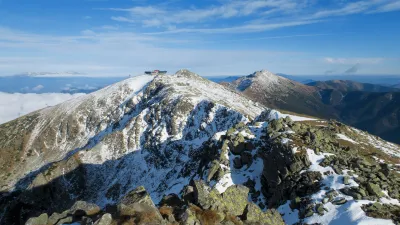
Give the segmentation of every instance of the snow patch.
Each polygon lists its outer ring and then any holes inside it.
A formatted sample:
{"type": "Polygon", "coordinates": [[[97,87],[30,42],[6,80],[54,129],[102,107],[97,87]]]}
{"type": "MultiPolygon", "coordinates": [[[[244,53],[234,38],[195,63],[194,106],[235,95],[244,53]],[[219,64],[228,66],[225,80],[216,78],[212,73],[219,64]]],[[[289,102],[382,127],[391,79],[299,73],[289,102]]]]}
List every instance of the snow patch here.
{"type": "Polygon", "coordinates": [[[340,139],[356,144],[357,144],[359,143],[355,141],[343,134],[336,134],[339,140],[340,139]]]}

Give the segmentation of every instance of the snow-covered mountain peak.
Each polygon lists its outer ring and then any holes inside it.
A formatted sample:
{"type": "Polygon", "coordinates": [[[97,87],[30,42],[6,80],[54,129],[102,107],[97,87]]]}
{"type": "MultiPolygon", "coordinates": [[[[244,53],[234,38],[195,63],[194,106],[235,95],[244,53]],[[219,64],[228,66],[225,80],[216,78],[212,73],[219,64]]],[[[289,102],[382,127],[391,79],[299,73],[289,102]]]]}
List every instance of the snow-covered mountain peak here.
{"type": "Polygon", "coordinates": [[[250,77],[253,77],[260,80],[264,80],[266,82],[276,83],[277,82],[281,79],[285,79],[286,81],[286,78],[281,77],[267,70],[260,70],[262,71],[257,71],[253,73],[250,77]]]}
{"type": "MultiPolygon", "coordinates": [[[[0,164],[5,166],[10,175],[3,179],[0,185],[2,191],[38,185],[44,182],[39,175],[57,162],[79,159],[79,164],[101,165],[107,162],[118,163],[128,158],[134,162],[129,169],[142,172],[131,176],[128,180],[119,174],[121,170],[104,171],[97,169],[88,172],[96,179],[86,178],[88,183],[97,183],[99,179],[107,179],[103,187],[91,196],[92,200],[104,205],[104,194],[109,188],[108,184],[118,182],[128,186],[121,191],[121,195],[138,183],[143,183],[157,200],[169,185],[161,188],[161,181],[168,182],[165,177],[171,168],[180,169],[188,159],[189,150],[199,148],[203,143],[220,131],[226,130],[235,124],[255,117],[262,112],[264,108],[227,88],[203,78],[187,70],[180,70],[175,75],[154,77],[145,75],[127,79],[90,94],[35,112],[4,125],[0,133],[8,138],[1,139],[0,148],[11,155],[19,154],[19,164],[10,164],[6,157],[0,159],[0,164]],[[153,176],[157,178],[145,185],[148,176],[153,176]],[[165,168],[148,172],[147,167],[165,168]],[[131,155],[135,152],[143,152],[139,156],[131,155]],[[18,140],[23,136],[22,146],[18,140]],[[147,176],[137,175],[147,172],[147,176]],[[17,152],[13,146],[21,149],[17,152]],[[13,130],[21,131],[16,134],[13,130]],[[179,157],[180,163],[175,162],[179,157]],[[127,183],[130,179],[135,182],[127,183]]],[[[67,173],[76,167],[64,167],[62,173],[67,173]]],[[[178,172],[173,176],[179,176],[178,172]]]]}

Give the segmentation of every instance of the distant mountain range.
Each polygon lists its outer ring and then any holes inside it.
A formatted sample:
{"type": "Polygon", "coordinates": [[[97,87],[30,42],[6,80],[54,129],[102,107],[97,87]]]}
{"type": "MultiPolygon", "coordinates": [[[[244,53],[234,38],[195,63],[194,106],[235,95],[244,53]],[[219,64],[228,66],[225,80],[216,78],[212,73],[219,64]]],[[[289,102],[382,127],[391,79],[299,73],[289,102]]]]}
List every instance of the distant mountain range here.
{"type": "Polygon", "coordinates": [[[371,133],[393,142],[400,143],[400,99],[400,89],[378,85],[345,80],[317,81],[309,83],[306,85],[266,71],[260,71],[251,75],[242,77],[234,81],[228,83],[222,82],[223,85],[242,93],[253,100],[261,103],[268,107],[270,107],[297,113],[310,115],[327,119],[334,119],[367,131],[371,133]]]}
{"type": "Polygon", "coordinates": [[[331,80],[327,81],[316,81],[308,83],[306,85],[318,87],[320,89],[332,89],[343,92],[357,91],[376,92],[381,92],[400,91],[400,89],[398,89],[394,87],[390,87],[374,84],[365,83],[361,83],[349,80],[331,80]]]}

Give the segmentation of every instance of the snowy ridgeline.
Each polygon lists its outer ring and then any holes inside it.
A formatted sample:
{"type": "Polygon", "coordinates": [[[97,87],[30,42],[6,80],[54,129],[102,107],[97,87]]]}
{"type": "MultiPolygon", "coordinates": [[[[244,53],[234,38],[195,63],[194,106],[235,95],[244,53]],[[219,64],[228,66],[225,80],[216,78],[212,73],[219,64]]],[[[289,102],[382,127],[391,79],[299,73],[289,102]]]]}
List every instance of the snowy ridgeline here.
{"type": "MultiPolygon", "coordinates": [[[[181,176],[193,159],[189,152],[194,149],[198,149],[207,141],[211,139],[217,140],[234,125],[240,122],[248,122],[262,113],[266,109],[228,89],[185,71],[179,71],[176,75],[159,77],[141,76],[128,79],[90,94],[78,97],[56,106],[40,111],[41,118],[32,135],[31,146],[41,145],[35,142],[35,138],[46,132],[47,127],[59,126],[58,122],[67,120],[78,121],[77,136],[70,136],[68,144],[62,133],[56,134],[60,145],[26,161],[35,163],[24,167],[36,170],[46,163],[64,159],[72,152],[77,152],[82,163],[92,165],[85,170],[89,175],[85,180],[87,187],[95,189],[88,191],[89,200],[103,207],[114,199],[106,197],[112,187],[124,187],[117,195],[122,196],[139,184],[144,185],[155,202],[159,202],[164,194],[179,193],[195,174],[192,170],[190,176],[181,176]],[[44,127],[40,125],[48,122],[55,123],[44,127]]],[[[360,205],[368,203],[363,201],[355,201],[352,197],[341,195],[349,201],[345,204],[338,206],[327,203],[328,212],[323,216],[314,215],[305,221],[309,223],[336,224],[391,224],[390,220],[374,219],[366,216],[360,205]]],[[[264,165],[262,158],[256,158],[250,168],[237,169],[232,166],[219,165],[228,172],[219,180],[210,183],[222,194],[230,185],[245,183],[249,178],[255,181],[255,190],[260,191],[262,187],[261,180],[264,165]]],[[[320,161],[328,154],[315,155],[313,150],[308,149],[307,153],[312,164],[308,170],[322,172],[331,171],[331,175],[323,175],[323,183],[330,188],[338,189],[342,187],[343,175],[335,174],[332,168],[319,166],[320,161]]],[[[248,125],[249,132],[242,135],[249,139],[260,139],[263,131],[268,125],[268,120],[289,117],[294,121],[305,121],[314,119],[281,113],[275,110],[270,110],[262,123],[252,125],[248,125]]],[[[292,224],[299,221],[297,211],[292,211],[287,203],[278,209],[287,223],[292,224]]],[[[322,189],[311,197],[316,200],[320,200],[326,191],[322,189]]],[[[356,143],[343,134],[338,134],[337,138],[356,143]]],[[[234,164],[234,155],[226,154],[230,165],[234,164]]],[[[393,199],[383,198],[383,201],[400,204],[393,199]]],[[[262,193],[256,202],[261,203],[263,199],[262,193]]],[[[353,180],[349,180],[352,186],[359,185],[353,180]]],[[[253,157],[257,154],[257,148],[251,152],[253,157]]],[[[62,169],[62,174],[69,172],[62,169]]],[[[291,139],[285,139],[286,144],[291,139]]]]}

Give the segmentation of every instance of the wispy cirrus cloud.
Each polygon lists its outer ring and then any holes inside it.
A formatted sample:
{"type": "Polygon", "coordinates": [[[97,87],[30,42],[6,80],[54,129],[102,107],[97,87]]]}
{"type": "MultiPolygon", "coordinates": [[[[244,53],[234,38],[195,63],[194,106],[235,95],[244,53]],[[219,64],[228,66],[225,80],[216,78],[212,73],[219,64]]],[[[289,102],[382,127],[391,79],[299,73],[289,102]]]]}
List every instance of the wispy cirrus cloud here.
{"type": "Polygon", "coordinates": [[[126,18],[128,17],[118,16],[112,16],[111,19],[115,21],[122,22],[135,23],[136,21],[132,19],[126,18]]]}
{"type": "MultiPolygon", "coordinates": [[[[301,4],[306,0],[297,1],[289,0],[258,0],[252,1],[250,0],[240,1],[234,0],[236,1],[227,1],[226,3],[203,8],[175,9],[160,8],[155,6],[138,6],[130,8],[114,8],[102,9],[105,10],[118,11],[127,13],[129,14],[124,16],[124,19],[120,18],[119,22],[131,22],[135,21],[145,26],[158,26],[162,25],[169,26],[173,24],[193,23],[197,23],[219,19],[228,19],[236,17],[245,17],[256,13],[265,14],[269,12],[286,12],[295,10],[301,8],[301,4]]],[[[113,21],[118,17],[112,17],[113,21]]]]}
{"type": "Polygon", "coordinates": [[[132,32],[112,31],[99,30],[95,32],[91,30],[82,31],[79,35],[74,36],[48,35],[23,32],[5,28],[0,28],[0,32],[7,31],[0,38],[0,76],[18,74],[25,72],[35,72],[48,71],[52,72],[77,71],[88,76],[125,76],[129,74],[139,74],[146,70],[153,68],[162,68],[172,72],[182,68],[187,68],[204,75],[246,74],[252,72],[256,68],[265,68],[265,61],[276,62],[267,67],[271,70],[275,69],[281,64],[277,61],[278,57],[283,59],[295,53],[289,52],[284,52],[260,50],[253,50],[233,49],[229,50],[207,49],[193,49],[185,46],[186,38],[180,39],[137,34],[132,32]],[[40,57],[33,57],[25,58],[17,54],[20,50],[39,53],[40,57]],[[3,57],[4,49],[13,49],[17,56],[13,57],[3,57]],[[180,48],[168,47],[164,43],[174,43],[179,43],[180,48]]]}
{"type": "Polygon", "coordinates": [[[240,32],[254,32],[272,29],[277,29],[283,27],[287,27],[283,24],[294,24],[305,25],[317,22],[322,22],[327,18],[366,13],[378,13],[397,10],[400,10],[400,2],[397,0],[363,0],[346,2],[340,1],[334,1],[329,8],[314,7],[317,1],[297,0],[232,0],[230,1],[223,1],[216,5],[208,6],[201,8],[169,8],[164,5],[160,6],[156,5],[138,6],[127,8],[108,8],[102,10],[108,10],[126,13],[123,15],[115,15],[110,19],[120,22],[124,22],[138,24],[144,27],[153,27],[164,28],[165,33],[181,33],[185,32],[194,33],[228,33],[231,31],[236,34],[237,29],[244,28],[240,32]],[[239,18],[244,18],[241,24],[233,24],[229,26],[221,26],[218,22],[232,19],[239,18]],[[252,29],[250,24],[259,20],[266,21],[258,27],[264,26],[268,29],[252,29]],[[207,28],[202,27],[203,23],[207,23],[207,28]],[[174,31],[171,27],[180,26],[174,31]],[[277,24],[282,24],[282,26],[274,26],[277,24]]]}
{"type": "Polygon", "coordinates": [[[382,58],[337,58],[327,57],[323,59],[324,62],[330,64],[353,65],[356,64],[377,64],[382,62],[386,59],[382,58]]]}
{"type": "Polygon", "coordinates": [[[373,13],[378,13],[387,12],[396,11],[400,10],[400,1],[396,1],[392,2],[382,5],[375,10],[371,12],[373,13]]]}
{"type": "Polygon", "coordinates": [[[149,33],[150,34],[167,34],[190,33],[195,33],[216,34],[221,33],[219,34],[228,33],[241,33],[245,32],[247,33],[258,32],[276,29],[286,27],[300,26],[301,25],[310,24],[318,22],[317,20],[309,20],[307,21],[298,21],[278,23],[262,24],[251,24],[240,26],[236,26],[224,28],[194,28],[174,29],[166,31],[149,33]]]}

